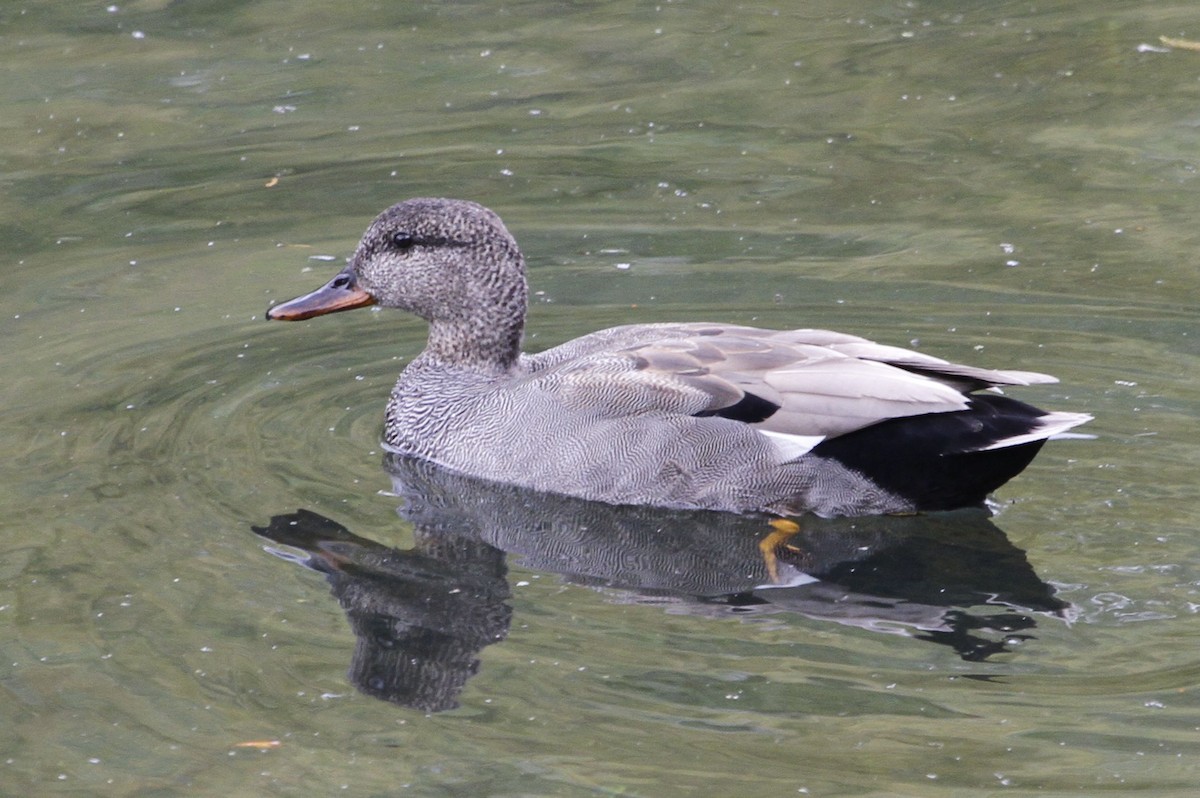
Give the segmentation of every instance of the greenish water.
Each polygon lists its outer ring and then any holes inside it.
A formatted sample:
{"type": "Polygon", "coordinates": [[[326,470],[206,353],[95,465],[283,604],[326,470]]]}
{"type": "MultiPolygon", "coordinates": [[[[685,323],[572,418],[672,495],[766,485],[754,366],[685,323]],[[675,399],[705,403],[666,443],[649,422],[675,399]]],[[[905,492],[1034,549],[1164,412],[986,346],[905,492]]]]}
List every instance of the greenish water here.
{"type": "Polygon", "coordinates": [[[4,272],[0,569],[0,791],[6,794],[533,795],[1191,795],[1200,776],[1200,551],[1195,464],[1200,458],[1200,275],[1196,272],[1200,53],[1156,50],[1159,35],[1200,39],[1190,2],[873,2],[785,4],[208,2],[42,3],[0,9],[0,223],[4,272]],[[249,527],[306,507],[387,548],[421,544],[379,462],[382,406],[397,371],[421,346],[422,329],[399,314],[367,311],[294,325],[262,324],[267,303],[308,291],[335,270],[377,210],[410,195],[475,198],[499,211],[526,251],[535,298],[528,345],[537,349],[615,322],[685,319],[840,329],[978,365],[1048,370],[1063,382],[1017,393],[1047,408],[1093,412],[1096,440],[1056,442],[999,495],[994,526],[1073,611],[1041,612],[996,655],[975,662],[902,626],[844,622],[807,604],[745,613],[563,577],[530,553],[508,561],[508,637],[485,648],[453,711],[429,715],[359,694],[347,676],[356,636],[323,576],[271,556],[249,527]]]}

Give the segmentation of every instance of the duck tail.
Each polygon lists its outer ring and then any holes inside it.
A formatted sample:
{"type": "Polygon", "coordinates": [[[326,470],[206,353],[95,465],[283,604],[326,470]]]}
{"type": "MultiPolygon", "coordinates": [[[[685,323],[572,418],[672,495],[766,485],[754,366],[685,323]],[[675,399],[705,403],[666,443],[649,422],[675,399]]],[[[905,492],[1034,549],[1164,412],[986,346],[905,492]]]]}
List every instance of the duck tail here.
{"type": "Polygon", "coordinates": [[[1046,411],[999,394],[972,395],[970,407],[965,410],[891,419],[852,433],[824,441],[813,449],[812,454],[832,458],[883,488],[910,501],[917,510],[934,511],[982,505],[990,494],[1025,469],[1049,438],[1072,434],[1065,432],[1091,419],[1087,414],[1046,411]]]}

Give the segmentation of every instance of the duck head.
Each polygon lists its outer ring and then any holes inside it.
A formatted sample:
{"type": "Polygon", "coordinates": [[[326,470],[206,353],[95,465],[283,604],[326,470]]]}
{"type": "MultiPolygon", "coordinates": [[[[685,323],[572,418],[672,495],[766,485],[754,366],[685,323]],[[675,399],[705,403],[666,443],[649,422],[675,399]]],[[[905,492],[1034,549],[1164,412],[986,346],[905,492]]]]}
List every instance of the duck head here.
{"type": "Polygon", "coordinates": [[[524,261],[517,244],[495,213],[477,203],[455,199],[416,198],[396,204],[377,216],[367,229],[347,266],[325,285],[311,293],[271,307],[266,314],[270,320],[299,320],[376,304],[409,311],[431,323],[430,352],[451,359],[515,359],[519,351],[527,300],[524,261]]]}

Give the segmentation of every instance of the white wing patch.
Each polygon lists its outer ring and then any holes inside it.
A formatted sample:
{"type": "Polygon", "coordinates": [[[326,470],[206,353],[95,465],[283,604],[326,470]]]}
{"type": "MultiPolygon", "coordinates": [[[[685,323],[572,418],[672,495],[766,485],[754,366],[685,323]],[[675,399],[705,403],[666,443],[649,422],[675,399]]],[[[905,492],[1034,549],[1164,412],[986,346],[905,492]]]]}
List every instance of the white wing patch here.
{"type": "Polygon", "coordinates": [[[767,438],[781,456],[781,462],[788,462],[796,459],[808,453],[825,439],[825,436],[815,436],[791,434],[759,429],[759,433],[767,438]]]}

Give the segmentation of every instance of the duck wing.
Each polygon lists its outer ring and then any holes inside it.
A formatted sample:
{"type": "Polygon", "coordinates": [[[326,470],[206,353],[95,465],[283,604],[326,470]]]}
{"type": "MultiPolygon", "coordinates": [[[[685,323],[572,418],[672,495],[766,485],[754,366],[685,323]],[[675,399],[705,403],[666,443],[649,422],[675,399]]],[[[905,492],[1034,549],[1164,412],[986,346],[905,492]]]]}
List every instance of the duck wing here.
{"type": "Polygon", "coordinates": [[[613,328],[586,336],[532,358],[530,380],[568,406],[610,417],[655,413],[718,416],[751,424],[769,434],[819,439],[843,435],[893,418],[958,411],[971,406],[967,392],[997,386],[1055,382],[1053,377],[1035,372],[986,370],[957,364],[898,347],[880,345],[863,338],[822,330],[773,331],[749,327],[708,324],[653,324],[613,328]]]}

